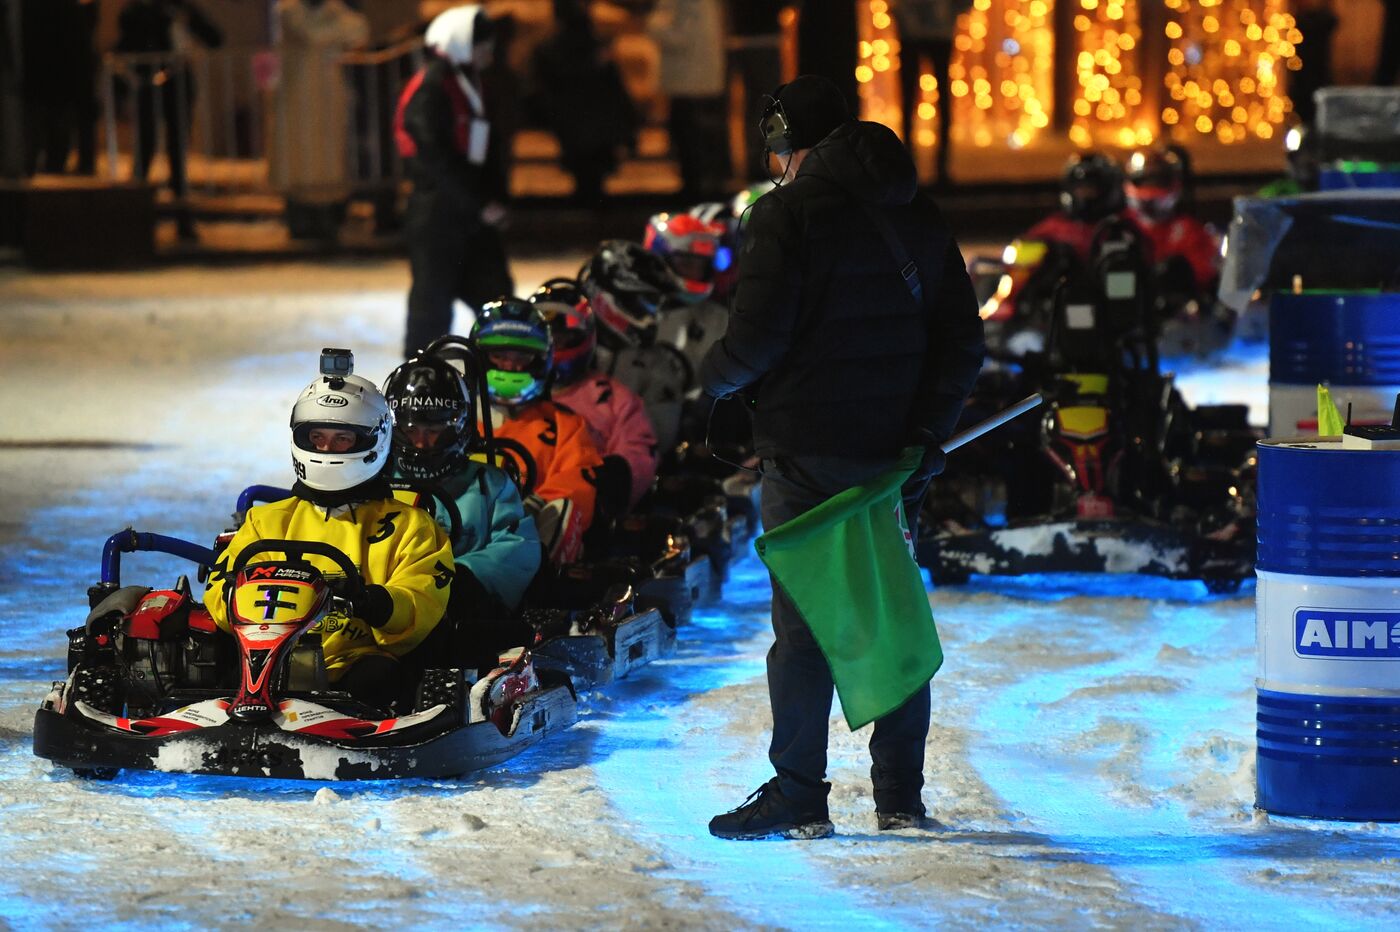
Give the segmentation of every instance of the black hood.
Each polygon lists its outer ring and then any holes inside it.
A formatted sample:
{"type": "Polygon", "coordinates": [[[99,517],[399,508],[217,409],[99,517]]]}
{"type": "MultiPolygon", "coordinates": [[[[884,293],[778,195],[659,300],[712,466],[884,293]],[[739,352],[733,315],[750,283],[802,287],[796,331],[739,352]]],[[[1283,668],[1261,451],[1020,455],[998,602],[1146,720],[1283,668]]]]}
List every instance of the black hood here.
{"type": "Polygon", "coordinates": [[[812,175],[833,181],[866,203],[884,206],[902,205],[911,202],[917,192],[917,174],[912,158],[896,134],[883,124],[866,121],[852,121],[840,126],[814,147],[802,163],[797,177],[812,175]]]}

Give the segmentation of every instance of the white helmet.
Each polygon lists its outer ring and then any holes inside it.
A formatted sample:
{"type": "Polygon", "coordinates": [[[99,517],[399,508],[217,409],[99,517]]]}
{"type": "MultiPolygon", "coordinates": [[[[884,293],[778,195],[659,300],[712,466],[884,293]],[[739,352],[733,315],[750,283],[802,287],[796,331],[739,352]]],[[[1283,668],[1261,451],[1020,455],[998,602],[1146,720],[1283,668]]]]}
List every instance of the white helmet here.
{"type": "Polygon", "coordinates": [[[371,382],[361,376],[320,376],[304,390],[294,406],[290,423],[292,430],[292,454],[297,477],[309,488],[320,491],[344,491],[374,478],[386,467],[391,444],[392,422],[390,408],[385,398],[371,382]],[[355,443],[345,452],[319,452],[310,441],[311,431],[319,427],[354,432],[355,443]]]}
{"type": "Polygon", "coordinates": [[[491,21],[480,5],[468,4],[447,9],[432,20],[425,34],[425,44],[455,65],[475,65],[474,46],[491,40],[491,21]]]}

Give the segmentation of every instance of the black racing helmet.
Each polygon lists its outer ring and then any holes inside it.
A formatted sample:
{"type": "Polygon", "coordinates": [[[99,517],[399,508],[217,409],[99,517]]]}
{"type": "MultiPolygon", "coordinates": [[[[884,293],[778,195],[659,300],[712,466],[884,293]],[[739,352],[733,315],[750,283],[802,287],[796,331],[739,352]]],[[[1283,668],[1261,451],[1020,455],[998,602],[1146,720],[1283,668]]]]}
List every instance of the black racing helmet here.
{"type": "Polygon", "coordinates": [[[423,480],[438,480],[460,469],[475,430],[471,392],[456,369],[445,360],[434,355],[423,355],[408,360],[393,371],[385,381],[383,391],[393,415],[393,457],[395,465],[406,477],[423,480]],[[415,445],[412,435],[418,433],[417,428],[435,429],[439,432],[430,447],[422,449],[415,445]]]}
{"type": "Polygon", "coordinates": [[[1159,222],[1167,219],[1174,214],[1185,192],[1188,170],[1180,154],[1171,147],[1137,150],[1130,156],[1124,190],[1129,205],[1153,221],[1159,222]]]}
{"type": "Polygon", "coordinates": [[[647,345],[654,341],[659,311],[666,299],[676,297],[680,289],[677,279],[662,259],[639,243],[622,240],[609,240],[601,243],[595,255],[585,264],[578,277],[580,286],[598,319],[600,337],[611,337],[610,345],[647,345]]]}
{"type": "Polygon", "coordinates": [[[1122,169],[1114,159],[1104,153],[1090,152],[1071,156],[1061,175],[1059,197],[1061,208],[1071,217],[1077,220],[1094,223],[1120,212],[1124,206],[1122,169]]]}

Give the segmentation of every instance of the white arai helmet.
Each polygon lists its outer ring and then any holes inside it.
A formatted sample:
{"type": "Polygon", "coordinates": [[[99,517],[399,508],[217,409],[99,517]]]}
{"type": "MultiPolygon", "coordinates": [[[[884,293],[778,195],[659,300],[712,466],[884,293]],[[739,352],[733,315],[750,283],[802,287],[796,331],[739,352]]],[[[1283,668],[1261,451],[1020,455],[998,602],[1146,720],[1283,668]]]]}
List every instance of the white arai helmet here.
{"type": "MultiPolygon", "coordinates": [[[[391,445],[392,420],[388,402],[372,382],[350,373],[345,365],[345,373],[324,374],[309,385],[295,403],[290,422],[292,433],[292,455],[297,478],[309,488],[320,491],[345,491],[376,477],[385,468],[391,445]],[[343,452],[319,452],[311,441],[312,431],[318,428],[354,432],[354,444],[343,452]]],[[[327,369],[323,356],[323,373],[327,369]]]]}

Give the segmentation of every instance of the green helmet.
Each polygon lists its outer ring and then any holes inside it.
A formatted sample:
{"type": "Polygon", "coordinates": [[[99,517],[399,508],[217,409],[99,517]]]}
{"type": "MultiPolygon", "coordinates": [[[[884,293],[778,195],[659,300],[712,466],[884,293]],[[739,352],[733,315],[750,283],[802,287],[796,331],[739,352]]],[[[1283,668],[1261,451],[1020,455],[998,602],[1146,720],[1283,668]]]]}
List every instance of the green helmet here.
{"type": "Polygon", "coordinates": [[[484,358],[488,394],[492,403],[510,407],[522,405],[543,397],[549,384],[553,359],[552,339],[549,327],[538,308],[524,300],[507,296],[487,303],[480,309],[470,335],[484,358]],[[500,364],[507,352],[520,358],[506,365],[500,364]]]}

